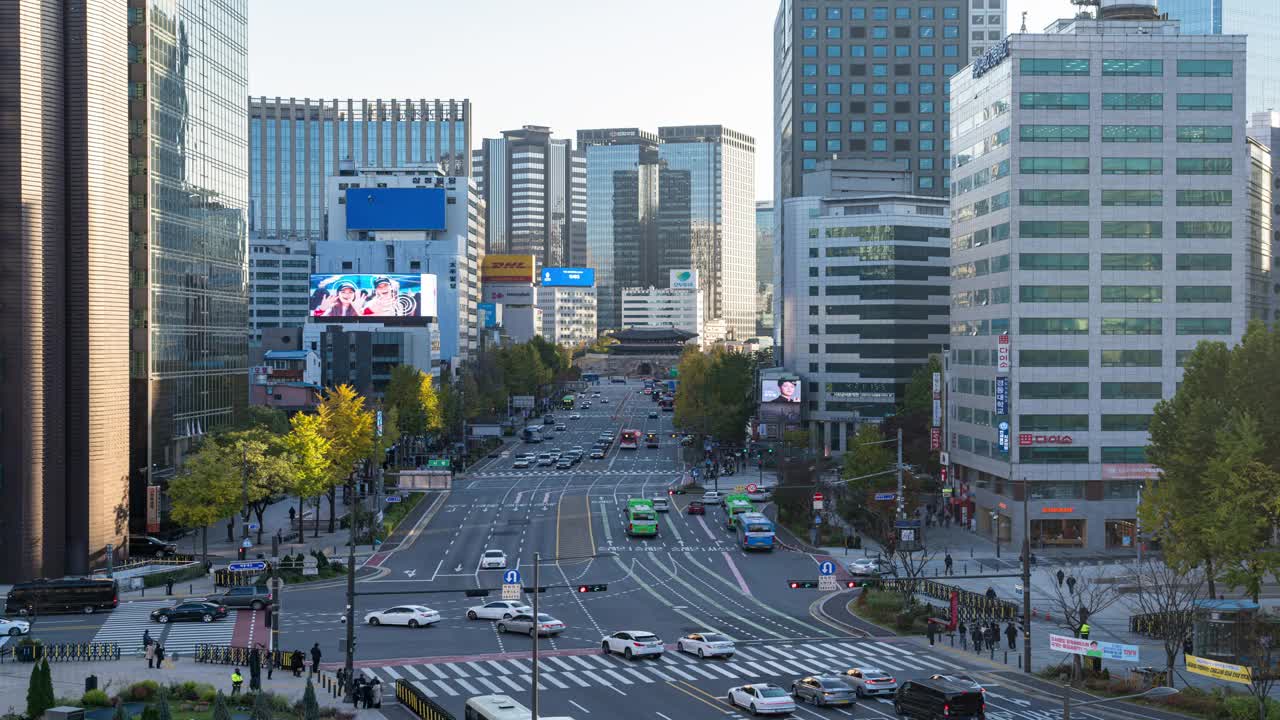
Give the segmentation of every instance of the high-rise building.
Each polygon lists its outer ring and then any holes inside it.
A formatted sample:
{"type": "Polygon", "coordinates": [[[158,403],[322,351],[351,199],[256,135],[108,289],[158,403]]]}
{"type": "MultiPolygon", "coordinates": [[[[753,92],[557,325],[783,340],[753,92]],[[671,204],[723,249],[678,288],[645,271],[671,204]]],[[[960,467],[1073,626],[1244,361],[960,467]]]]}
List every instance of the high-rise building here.
{"type": "Polygon", "coordinates": [[[756,282],[757,302],[756,306],[757,320],[756,335],[762,337],[772,337],[774,328],[773,304],[774,300],[774,260],[773,256],[775,240],[774,223],[774,207],[771,201],[757,201],[755,215],[756,227],[756,282]]]}
{"type": "Polygon", "coordinates": [[[969,56],[972,61],[984,55],[991,47],[1000,43],[1007,35],[1008,12],[1007,5],[1008,0],[968,0],[970,6],[969,15],[969,56]]]}
{"type": "Polygon", "coordinates": [[[745,134],[717,125],[659,127],[659,201],[656,275],[661,283],[675,270],[697,269],[706,320],[722,320],[726,333],[741,341],[756,334],[755,256],[754,139],[745,134]]]}
{"type": "Polygon", "coordinates": [[[206,434],[229,427],[248,404],[247,216],[249,143],[243,105],[247,92],[247,0],[129,0],[130,115],[130,231],[132,246],[131,423],[134,481],[132,525],[156,527],[154,514],[147,518],[146,488],[173,474],[194,442],[206,434]]]}
{"type": "Polygon", "coordinates": [[[1124,20],[1103,8],[1102,17],[1059,20],[1041,34],[1013,34],[1006,49],[952,78],[951,347],[945,361],[947,402],[945,435],[958,518],[1018,547],[1027,522],[1033,541],[1097,549],[1134,546],[1137,498],[1142,484],[1159,476],[1144,454],[1153,406],[1176,391],[1185,356],[1203,339],[1236,343],[1251,319],[1266,317],[1271,301],[1269,241],[1255,220],[1266,215],[1258,185],[1265,180],[1259,147],[1244,138],[1246,37],[1190,35],[1129,3],[1124,20]]]}
{"type": "Polygon", "coordinates": [[[1247,109],[1250,114],[1280,109],[1280,4],[1272,0],[1160,0],[1158,9],[1172,20],[1180,20],[1183,34],[1220,34],[1248,36],[1247,60],[1247,109]]]}
{"type": "Polygon", "coordinates": [[[621,327],[621,288],[657,285],[657,220],[659,193],[658,135],[635,128],[606,129],[579,130],[577,136],[579,146],[586,156],[587,195],[586,257],[582,265],[596,270],[599,329],[616,329],[621,327]]]}
{"type": "Polygon", "coordinates": [[[554,139],[549,127],[527,125],[519,130],[503,131],[503,138],[485,139],[481,149],[473,154],[477,183],[487,207],[487,252],[498,254],[533,254],[544,267],[559,267],[569,264],[572,248],[585,242],[586,222],[586,170],[584,154],[573,150],[571,139],[554,139]]]}
{"type": "Polygon", "coordinates": [[[779,279],[779,327],[784,329],[782,353],[789,376],[801,379],[810,427],[816,426],[821,445],[835,454],[845,451],[860,422],[882,420],[902,405],[911,376],[948,342],[949,253],[947,199],[917,194],[905,162],[840,160],[819,162],[818,170],[805,176],[803,194],[784,202],[784,233],[777,247],[785,271],[779,279]]]}
{"type": "Polygon", "coordinates": [[[0,145],[0,225],[6,232],[0,247],[0,276],[9,288],[9,303],[0,319],[0,403],[6,441],[0,444],[0,468],[4,500],[0,504],[0,583],[81,573],[106,565],[106,547],[122,548],[128,529],[130,459],[128,453],[129,343],[130,316],[128,3],[124,0],[70,3],[59,0],[18,0],[0,6],[0,107],[5,108],[0,145]]]}
{"type": "Polygon", "coordinates": [[[297,328],[309,304],[310,291],[308,283],[311,270],[314,241],[299,237],[281,238],[267,238],[250,235],[249,247],[250,342],[255,351],[262,349],[264,330],[278,328],[297,328]]]}
{"type": "MultiPolygon", "coordinates": [[[[1269,190],[1271,196],[1261,203],[1263,208],[1270,207],[1271,246],[1271,256],[1273,260],[1280,251],[1280,111],[1252,113],[1248,130],[1250,137],[1270,149],[1271,182],[1269,190]]],[[[1280,321],[1280,297],[1273,294],[1273,306],[1268,319],[1268,324],[1273,326],[1280,321]]]]}

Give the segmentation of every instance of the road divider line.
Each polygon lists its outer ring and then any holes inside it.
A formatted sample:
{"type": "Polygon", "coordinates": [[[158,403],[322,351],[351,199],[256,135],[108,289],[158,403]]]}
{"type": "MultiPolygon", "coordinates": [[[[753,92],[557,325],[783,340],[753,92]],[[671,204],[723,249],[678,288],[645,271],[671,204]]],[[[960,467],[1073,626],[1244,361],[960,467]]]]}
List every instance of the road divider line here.
{"type": "Polygon", "coordinates": [[[675,536],[678,545],[684,546],[684,542],[674,522],[671,518],[669,510],[665,515],[668,527],[675,536]]]}
{"type": "MultiPolygon", "coordinates": [[[[804,625],[799,619],[778,610],[751,595],[746,595],[747,599],[771,615],[803,626],[807,629],[813,626],[804,625]]],[[[706,582],[709,577],[730,588],[734,588],[733,584],[716,573],[709,567],[703,564],[693,557],[693,553],[685,553],[684,557],[705,572],[700,577],[706,582]]],[[[824,631],[819,628],[811,628],[825,637],[838,637],[838,636],[824,631]]]]}
{"type": "MultiPolygon", "coordinates": [[[[704,601],[710,607],[716,607],[720,604],[680,577],[676,571],[659,562],[658,564],[670,577],[673,581],[681,585],[696,596],[704,601]]],[[[720,610],[725,614],[755,629],[763,634],[772,636],[779,639],[785,638],[784,634],[777,632],[751,620],[721,605],[720,610]]]]}
{"type": "Polygon", "coordinates": [[[725,550],[722,554],[732,573],[736,579],[743,594],[750,596],[752,594],[742,575],[733,561],[729,553],[725,550]]]}
{"type": "Polygon", "coordinates": [[[705,628],[711,632],[721,632],[713,625],[677,606],[639,577],[620,557],[615,556],[614,560],[640,587],[664,605],[668,607],[674,612],[693,622],[698,627],[705,628]]]}

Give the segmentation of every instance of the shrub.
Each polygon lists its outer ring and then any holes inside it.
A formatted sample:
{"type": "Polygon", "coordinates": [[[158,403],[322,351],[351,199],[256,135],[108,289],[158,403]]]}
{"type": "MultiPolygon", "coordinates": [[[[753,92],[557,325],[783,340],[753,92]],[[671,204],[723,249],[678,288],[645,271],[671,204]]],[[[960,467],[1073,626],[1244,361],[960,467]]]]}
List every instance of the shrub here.
{"type": "Polygon", "coordinates": [[[131,684],[121,691],[118,695],[119,698],[126,701],[136,701],[149,702],[157,696],[160,688],[158,683],[153,680],[146,680],[131,684]]]}
{"type": "Polygon", "coordinates": [[[93,707],[107,707],[112,705],[112,701],[102,689],[94,689],[85,692],[80,701],[80,706],[93,707]]]}
{"type": "Polygon", "coordinates": [[[329,566],[329,560],[322,552],[317,550],[312,552],[312,555],[317,559],[317,567],[320,571],[329,566]]]}
{"type": "Polygon", "coordinates": [[[141,720],[160,720],[160,712],[158,708],[152,705],[148,705],[144,709],[141,716],[141,720]]]}
{"type": "Polygon", "coordinates": [[[204,577],[205,573],[204,565],[197,563],[175,570],[159,573],[150,574],[143,576],[144,587],[163,587],[169,579],[172,579],[175,583],[204,577]]]}

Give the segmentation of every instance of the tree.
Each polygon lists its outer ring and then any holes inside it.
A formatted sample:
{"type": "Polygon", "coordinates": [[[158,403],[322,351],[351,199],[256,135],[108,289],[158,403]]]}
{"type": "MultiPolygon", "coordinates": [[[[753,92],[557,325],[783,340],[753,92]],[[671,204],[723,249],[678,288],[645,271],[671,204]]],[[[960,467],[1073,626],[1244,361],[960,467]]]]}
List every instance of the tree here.
{"type": "Polygon", "coordinates": [[[710,433],[710,414],[708,385],[711,365],[709,356],[694,348],[684,350],[678,365],[679,382],[675,395],[673,422],[674,426],[701,438],[710,433]]]}
{"type": "MultiPolygon", "coordinates": [[[[1120,599],[1120,587],[1118,583],[1110,582],[1101,569],[1082,568],[1063,584],[1050,583],[1050,601],[1054,608],[1054,617],[1059,626],[1078,638],[1082,626],[1093,616],[1104,611],[1120,599]]],[[[1073,660],[1073,675],[1078,677],[1080,669],[1080,656],[1074,655],[1073,660]]]]}
{"type": "Polygon", "coordinates": [[[1257,603],[1265,576],[1280,572],[1280,552],[1271,541],[1280,521],[1280,507],[1276,498],[1280,490],[1280,474],[1263,462],[1264,440],[1257,422],[1249,415],[1237,410],[1232,413],[1226,426],[1218,433],[1218,452],[1210,459],[1207,476],[1213,505],[1209,513],[1215,527],[1214,542],[1221,560],[1222,580],[1232,587],[1243,589],[1257,603]]]}
{"type": "Polygon", "coordinates": [[[846,520],[874,535],[878,541],[887,547],[892,545],[892,530],[897,504],[874,500],[874,493],[896,490],[895,476],[888,472],[893,469],[894,455],[878,427],[870,422],[859,426],[844,455],[841,476],[845,483],[838,509],[846,520]]]}
{"type": "Polygon", "coordinates": [[[228,707],[226,699],[221,690],[217,690],[212,710],[212,720],[233,720],[228,707]]]}
{"type": "Polygon", "coordinates": [[[168,700],[168,691],[162,688],[158,694],[158,701],[157,705],[158,715],[158,720],[173,720],[170,706],[168,700]]]}
{"type": "MultiPolygon", "coordinates": [[[[116,702],[113,711],[112,720],[129,720],[128,716],[126,715],[124,702],[122,700],[116,702]]],[[[230,717],[224,718],[218,718],[215,716],[213,720],[231,720],[230,717]]]]}
{"type": "Polygon", "coordinates": [[[41,718],[48,709],[55,707],[56,703],[50,677],[47,673],[47,660],[42,660],[33,664],[27,695],[27,705],[26,716],[35,720],[41,718]]]}
{"type": "Polygon", "coordinates": [[[1159,619],[1152,627],[1151,634],[1162,642],[1166,661],[1166,675],[1171,687],[1173,683],[1175,661],[1183,651],[1184,642],[1193,632],[1195,603],[1200,599],[1204,586],[1204,574],[1198,571],[1185,574],[1162,562],[1148,558],[1136,566],[1134,578],[1137,590],[1131,596],[1138,612],[1159,619]]]}
{"type": "Polygon", "coordinates": [[[273,714],[265,692],[258,691],[255,695],[250,716],[250,720],[273,720],[273,714]]]}
{"type": "Polygon", "coordinates": [[[329,451],[330,469],[328,493],[330,512],[328,533],[335,532],[336,502],[336,488],[347,480],[356,470],[356,464],[368,458],[373,446],[375,421],[374,413],[365,409],[365,398],[361,396],[350,386],[344,384],[325,392],[318,407],[325,407],[321,429],[322,434],[330,443],[329,451]]]}
{"type": "Polygon", "coordinates": [[[1261,610],[1254,614],[1245,628],[1246,640],[1245,655],[1241,659],[1249,672],[1250,681],[1248,687],[1258,706],[1258,719],[1275,718],[1275,712],[1268,713],[1268,705],[1276,702],[1269,697],[1276,682],[1280,677],[1280,667],[1276,664],[1280,659],[1280,618],[1261,610]]]}
{"type": "MultiPolygon", "coordinates": [[[[932,404],[933,396],[932,381],[933,373],[941,373],[941,363],[937,356],[931,355],[926,365],[917,368],[913,373],[904,393],[903,403],[900,409],[903,414],[932,414],[932,404]]],[[[926,433],[928,428],[922,428],[926,433]]]]}
{"type": "Polygon", "coordinates": [[[291,485],[292,459],[287,453],[287,448],[281,436],[259,427],[248,430],[223,434],[219,439],[226,457],[238,467],[241,474],[242,498],[248,503],[242,510],[244,522],[247,524],[250,511],[254,513],[258,521],[257,542],[261,544],[264,531],[264,512],[275,497],[287,491],[291,485]]]}
{"type": "Polygon", "coordinates": [[[749,421],[755,411],[755,395],[753,386],[755,374],[755,368],[752,358],[745,353],[729,352],[720,347],[711,352],[711,365],[706,388],[709,392],[710,429],[714,437],[726,442],[737,443],[742,440],[749,421]]]}
{"type": "Polygon", "coordinates": [[[302,702],[303,710],[303,720],[319,720],[320,714],[320,710],[312,681],[308,678],[302,702]]]}
{"type": "Polygon", "coordinates": [[[211,525],[232,514],[240,507],[241,491],[238,463],[230,463],[226,449],[213,438],[204,441],[196,452],[188,457],[180,472],[169,484],[170,518],[180,526],[200,530],[202,538],[202,561],[208,561],[208,530],[211,525]]]}
{"type": "Polygon", "coordinates": [[[278,409],[255,405],[248,405],[231,428],[232,432],[259,429],[274,435],[281,435],[289,431],[289,420],[286,414],[278,409]]]}
{"type": "Polygon", "coordinates": [[[330,461],[328,457],[331,443],[322,430],[327,420],[328,406],[321,406],[315,415],[297,413],[291,420],[291,431],[282,441],[291,460],[291,490],[298,498],[299,540],[303,535],[303,503],[305,498],[315,498],[317,509],[315,536],[318,537],[318,499],[328,488],[331,475],[330,461]]]}
{"type": "Polygon", "coordinates": [[[392,368],[388,384],[383,396],[384,405],[388,410],[394,408],[398,414],[400,430],[410,437],[421,439],[430,433],[438,432],[443,426],[439,400],[432,382],[431,376],[412,366],[398,365],[392,368]]]}

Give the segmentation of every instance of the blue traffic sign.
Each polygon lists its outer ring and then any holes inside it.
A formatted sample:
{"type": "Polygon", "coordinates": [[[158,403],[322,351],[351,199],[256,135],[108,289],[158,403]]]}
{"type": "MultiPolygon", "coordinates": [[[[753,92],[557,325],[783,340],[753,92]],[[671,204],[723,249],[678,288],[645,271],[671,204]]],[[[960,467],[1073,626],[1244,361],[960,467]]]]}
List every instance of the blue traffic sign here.
{"type": "Polygon", "coordinates": [[[248,527],[250,531],[257,531],[260,527],[259,523],[253,522],[255,523],[249,523],[248,527]]]}
{"type": "Polygon", "coordinates": [[[826,576],[835,574],[836,568],[835,564],[831,561],[824,561],[819,564],[819,574],[826,576]]]}
{"type": "Polygon", "coordinates": [[[896,499],[896,493],[877,493],[873,496],[876,501],[890,501],[896,499]]]}
{"type": "Polygon", "coordinates": [[[228,564],[227,569],[232,572],[253,571],[262,571],[266,569],[267,565],[265,561],[249,561],[245,562],[233,562],[228,564]]]}
{"type": "Polygon", "coordinates": [[[401,497],[397,495],[390,495],[385,498],[386,503],[396,503],[401,502],[401,497]]]}
{"type": "Polygon", "coordinates": [[[503,578],[503,582],[506,584],[520,584],[521,580],[520,573],[515,569],[505,571],[503,578]]]}

